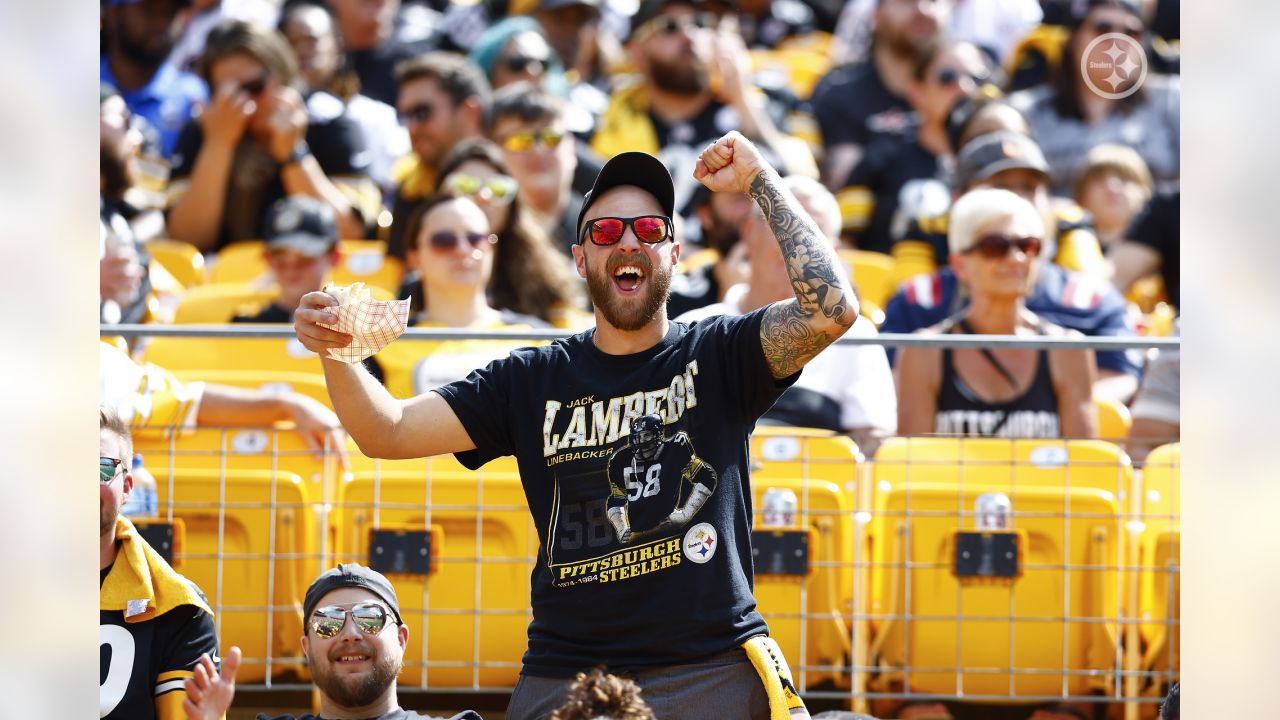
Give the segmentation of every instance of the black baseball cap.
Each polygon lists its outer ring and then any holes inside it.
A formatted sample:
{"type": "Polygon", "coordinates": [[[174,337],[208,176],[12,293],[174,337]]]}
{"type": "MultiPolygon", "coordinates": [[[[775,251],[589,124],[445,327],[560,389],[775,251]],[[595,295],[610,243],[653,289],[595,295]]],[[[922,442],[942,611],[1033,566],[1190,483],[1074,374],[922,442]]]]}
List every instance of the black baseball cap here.
{"type": "Polygon", "coordinates": [[[340,564],[319,576],[306,591],[303,612],[304,623],[309,618],[323,597],[333,590],[348,587],[363,588],[373,593],[386,603],[393,613],[398,624],[403,624],[396,594],[391,584],[385,576],[365,566],[356,563],[340,564]]]}
{"type": "Polygon", "coordinates": [[[973,138],[961,150],[956,161],[955,181],[957,190],[962,191],[974,183],[985,180],[999,172],[1010,169],[1028,169],[1049,177],[1050,168],[1038,144],[1028,136],[1013,131],[998,131],[973,138]]]}
{"type": "Polygon", "coordinates": [[[291,196],[276,201],[269,211],[265,238],[268,250],[291,249],[310,257],[319,257],[328,253],[336,246],[339,234],[333,209],[316,199],[306,196],[291,196]]]}
{"type": "Polygon", "coordinates": [[[660,160],[646,152],[628,151],[616,155],[604,164],[591,189],[585,196],[576,224],[577,240],[581,240],[582,225],[593,202],[607,191],[620,186],[636,186],[651,194],[657,200],[666,216],[674,216],[674,186],[670,173],[660,160]]]}
{"type": "Polygon", "coordinates": [[[636,31],[655,18],[669,5],[685,5],[700,11],[710,9],[708,0],[643,0],[631,19],[626,41],[630,40],[634,35],[636,31]]]}

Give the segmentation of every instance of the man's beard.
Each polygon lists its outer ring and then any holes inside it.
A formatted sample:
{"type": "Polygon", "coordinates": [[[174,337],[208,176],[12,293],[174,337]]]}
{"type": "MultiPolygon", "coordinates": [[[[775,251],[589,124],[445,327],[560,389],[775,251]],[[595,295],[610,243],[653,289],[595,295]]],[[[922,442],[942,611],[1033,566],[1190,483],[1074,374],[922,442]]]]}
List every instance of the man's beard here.
{"type": "Polygon", "coordinates": [[[621,330],[631,332],[640,330],[653,320],[666,305],[671,278],[671,268],[660,270],[653,267],[646,256],[639,254],[633,258],[620,255],[612,256],[617,259],[605,263],[604,272],[594,271],[588,266],[587,281],[592,304],[600,310],[609,324],[621,330]],[[646,287],[645,292],[634,306],[617,296],[611,275],[619,264],[637,263],[644,270],[646,287]]]}
{"type": "MultiPolygon", "coordinates": [[[[396,679],[402,667],[402,661],[398,658],[378,652],[372,671],[362,676],[348,675],[340,675],[333,670],[333,659],[323,668],[313,664],[312,669],[314,683],[322,692],[338,705],[348,708],[354,708],[366,706],[379,699],[396,679]]],[[[373,655],[372,649],[356,647],[346,647],[345,651],[358,651],[373,655]]]]}
{"type": "Polygon", "coordinates": [[[709,75],[706,65],[690,57],[670,62],[656,58],[649,57],[650,78],[658,88],[671,94],[692,96],[697,95],[709,89],[709,75]]]}
{"type": "Polygon", "coordinates": [[[118,515],[118,512],[103,505],[100,510],[100,537],[107,535],[115,528],[118,515]]]}
{"type": "Polygon", "coordinates": [[[905,27],[901,29],[892,29],[886,28],[884,33],[878,37],[878,41],[883,41],[891,53],[900,58],[918,59],[928,45],[936,40],[937,34],[925,37],[913,37],[909,28],[905,27]]]}
{"type": "Polygon", "coordinates": [[[121,52],[131,60],[145,67],[158,67],[167,59],[176,42],[171,40],[163,44],[163,47],[154,49],[148,46],[145,40],[141,41],[126,36],[125,32],[118,30],[114,34],[114,39],[121,52]]]}

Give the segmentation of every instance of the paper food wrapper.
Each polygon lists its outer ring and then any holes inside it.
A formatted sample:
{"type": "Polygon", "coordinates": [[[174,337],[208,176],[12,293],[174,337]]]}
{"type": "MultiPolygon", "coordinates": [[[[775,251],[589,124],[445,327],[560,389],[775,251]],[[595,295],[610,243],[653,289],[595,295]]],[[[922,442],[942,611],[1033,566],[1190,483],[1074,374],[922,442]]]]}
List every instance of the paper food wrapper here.
{"type": "Polygon", "coordinates": [[[407,327],[410,300],[388,301],[372,300],[361,282],[346,288],[327,286],[323,289],[340,301],[335,309],[338,319],[336,324],[318,323],[324,327],[349,334],[354,338],[347,347],[327,349],[330,358],[350,364],[358,363],[378,352],[402,334],[407,327]]]}

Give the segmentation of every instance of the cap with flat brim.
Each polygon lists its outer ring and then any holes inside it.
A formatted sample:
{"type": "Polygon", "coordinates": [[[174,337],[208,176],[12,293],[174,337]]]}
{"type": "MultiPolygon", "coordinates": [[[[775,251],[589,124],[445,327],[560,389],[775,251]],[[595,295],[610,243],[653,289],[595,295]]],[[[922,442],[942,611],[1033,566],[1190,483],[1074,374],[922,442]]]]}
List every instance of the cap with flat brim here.
{"type": "Polygon", "coordinates": [[[674,216],[674,186],[670,173],[660,160],[647,153],[636,151],[622,152],[607,161],[599,173],[590,191],[585,195],[583,204],[577,220],[576,231],[580,240],[584,220],[590,216],[589,211],[594,202],[611,189],[623,186],[635,186],[651,194],[658,202],[667,217],[674,216]]]}
{"type": "Polygon", "coordinates": [[[960,151],[956,160],[955,178],[957,190],[968,189],[973,183],[985,181],[1000,172],[1013,169],[1024,169],[1036,172],[1046,177],[1050,177],[1050,168],[1039,145],[1030,137],[1011,131],[998,131],[973,138],[960,151]]]}

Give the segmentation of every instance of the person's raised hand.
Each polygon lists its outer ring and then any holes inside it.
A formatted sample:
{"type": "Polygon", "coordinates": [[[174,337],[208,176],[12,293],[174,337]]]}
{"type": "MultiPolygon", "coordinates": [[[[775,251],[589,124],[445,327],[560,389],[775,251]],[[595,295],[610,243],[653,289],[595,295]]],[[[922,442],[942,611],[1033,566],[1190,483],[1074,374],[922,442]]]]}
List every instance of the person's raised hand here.
{"type": "Polygon", "coordinates": [[[203,654],[197,663],[193,676],[183,681],[187,697],[183,702],[183,708],[188,720],[222,720],[231,705],[235,689],[235,677],[241,657],[241,652],[238,647],[232,646],[223,660],[220,674],[208,654],[203,654]]]}
{"type": "Polygon", "coordinates": [[[737,131],[731,131],[713,143],[701,153],[697,160],[693,177],[713,192],[746,192],[757,175],[769,167],[753,143],[737,131]]]}
{"type": "Polygon", "coordinates": [[[328,358],[327,349],[332,348],[342,348],[348,346],[353,339],[351,335],[321,326],[321,322],[332,325],[337,323],[338,319],[336,310],[338,302],[334,297],[322,291],[313,291],[303,296],[294,315],[294,326],[298,339],[307,349],[317,353],[323,358],[328,358]]]}
{"type": "Polygon", "coordinates": [[[300,94],[292,87],[282,86],[275,91],[274,108],[270,120],[271,135],[269,143],[269,152],[282,165],[290,160],[298,143],[304,138],[309,123],[305,103],[300,94]]]}
{"type": "Polygon", "coordinates": [[[199,118],[205,142],[232,148],[240,141],[250,118],[257,109],[255,101],[237,85],[229,81],[218,88],[208,104],[203,109],[199,118]]]}

